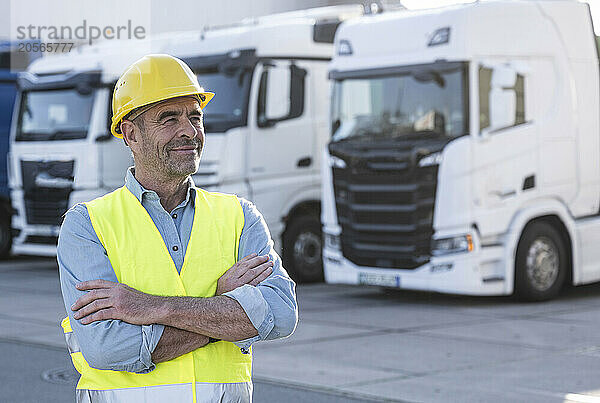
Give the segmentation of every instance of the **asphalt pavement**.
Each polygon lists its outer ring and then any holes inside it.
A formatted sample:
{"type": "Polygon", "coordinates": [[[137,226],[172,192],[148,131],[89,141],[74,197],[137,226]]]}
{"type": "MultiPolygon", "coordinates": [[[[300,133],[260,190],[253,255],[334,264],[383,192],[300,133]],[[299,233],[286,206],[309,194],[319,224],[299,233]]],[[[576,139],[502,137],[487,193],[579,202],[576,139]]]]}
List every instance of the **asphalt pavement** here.
{"type": "MultiPolygon", "coordinates": [[[[54,347],[36,345],[20,342],[0,341],[0,355],[5,363],[11,364],[0,366],[1,393],[0,402],[5,403],[54,403],[73,402],[75,386],[79,377],[73,367],[65,350],[54,347]]],[[[275,383],[255,381],[254,386],[254,402],[258,403],[267,402],[280,402],[287,401],[291,402],[322,403],[357,403],[370,400],[356,399],[343,394],[317,392],[303,388],[279,385],[275,383]]]]}
{"type": "MultiPolygon", "coordinates": [[[[542,303],[521,303],[507,297],[478,298],[403,291],[386,293],[377,288],[317,284],[298,286],[300,322],[294,335],[287,339],[255,344],[254,352],[255,402],[347,402],[370,401],[447,402],[600,402],[600,285],[570,288],[555,300],[542,303]]],[[[0,355],[4,365],[0,366],[0,402],[34,402],[72,401],[74,378],[58,323],[64,314],[55,262],[47,259],[14,259],[0,264],[0,355]]]]}

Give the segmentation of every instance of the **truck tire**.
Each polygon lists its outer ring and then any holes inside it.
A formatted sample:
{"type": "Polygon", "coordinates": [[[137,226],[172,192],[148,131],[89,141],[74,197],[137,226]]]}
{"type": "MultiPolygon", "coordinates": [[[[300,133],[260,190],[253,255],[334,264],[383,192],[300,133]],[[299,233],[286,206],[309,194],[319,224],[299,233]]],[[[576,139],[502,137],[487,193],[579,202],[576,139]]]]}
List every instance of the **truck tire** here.
{"type": "Polygon", "coordinates": [[[289,272],[291,277],[296,281],[300,283],[318,282],[323,281],[322,248],[322,238],[321,223],[317,216],[311,215],[305,215],[292,220],[285,232],[283,238],[283,258],[284,268],[289,272]]]}
{"type": "Polygon", "coordinates": [[[520,299],[530,301],[541,301],[553,298],[561,291],[567,277],[568,263],[567,247],[563,238],[556,228],[546,222],[540,221],[528,225],[522,235],[517,248],[515,263],[515,294],[520,299]]]}
{"type": "Polygon", "coordinates": [[[8,257],[10,253],[12,245],[12,238],[10,222],[10,217],[0,217],[0,259],[4,259],[8,257]]]}

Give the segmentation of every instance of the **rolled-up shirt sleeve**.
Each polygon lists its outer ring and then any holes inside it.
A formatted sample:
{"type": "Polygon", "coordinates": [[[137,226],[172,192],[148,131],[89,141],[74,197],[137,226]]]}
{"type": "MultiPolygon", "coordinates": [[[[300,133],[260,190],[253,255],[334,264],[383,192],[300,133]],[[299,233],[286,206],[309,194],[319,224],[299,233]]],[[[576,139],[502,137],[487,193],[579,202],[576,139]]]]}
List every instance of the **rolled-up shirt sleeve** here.
{"type": "Polygon", "coordinates": [[[252,338],[235,342],[245,353],[253,343],[260,340],[271,340],[286,337],[292,334],[297,324],[298,314],[295,290],[295,284],[283,267],[279,255],[275,252],[269,230],[263,217],[252,202],[240,198],[240,203],[244,212],[245,221],[239,243],[238,260],[252,253],[256,253],[260,255],[268,255],[273,262],[273,273],[256,287],[247,284],[224,294],[236,300],[242,307],[253,325],[257,329],[258,335],[252,338]]]}
{"type": "Polygon", "coordinates": [[[87,291],[78,291],[75,286],[82,281],[101,279],[117,282],[116,276],[103,246],[94,231],[85,205],[78,204],[67,212],[59,235],[57,254],[61,286],[65,308],[82,353],[89,365],[94,368],[141,373],[147,373],[156,368],[150,357],[163,333],[164,326],[160,325],[140,326],[126,323],[119,320],[104,320],[85,325],[74,319],[70,307],[87,291]]]}

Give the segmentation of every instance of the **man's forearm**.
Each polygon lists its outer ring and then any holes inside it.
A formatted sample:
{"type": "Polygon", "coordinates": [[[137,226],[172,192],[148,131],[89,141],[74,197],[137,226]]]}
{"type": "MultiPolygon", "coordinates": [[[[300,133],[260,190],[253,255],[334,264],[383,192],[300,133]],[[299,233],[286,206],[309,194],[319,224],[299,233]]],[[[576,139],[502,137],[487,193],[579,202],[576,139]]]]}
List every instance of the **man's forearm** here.
{"type": "Polygon", "coordinates": [[[209,343],[209,337],[196,333],[172,327],[165,326],[163,333],[155,349],[152,353],[152,362],[156,364],[174,359],[204,346],[209,343]]]}
{"type": "Polygon", "coordinates": [[[195,297],[160,296],[143,293],[124,284],[102,280],[92,280],[77,284],[77,289],[81,291],[90,291],[78,299],[70,308],[74,311],[73,318],[84,324],[110,319],[116,319],[136,325],[160,324],[227,341],[238,341],[256,336],[258,333],[242,307],[237,301],[226,296],[218,296],[207,298],[195,297]]]}
{"type": "Polygon", "coordinates": [[[217,296],[209,298],[187,297],[158,297],[157,317],[155,322],[161,324],[227,341],[234,341],[243,340],[258,335],[257,331],[254,327],[239,303],[233,299],[225,296],[217,296]]]}

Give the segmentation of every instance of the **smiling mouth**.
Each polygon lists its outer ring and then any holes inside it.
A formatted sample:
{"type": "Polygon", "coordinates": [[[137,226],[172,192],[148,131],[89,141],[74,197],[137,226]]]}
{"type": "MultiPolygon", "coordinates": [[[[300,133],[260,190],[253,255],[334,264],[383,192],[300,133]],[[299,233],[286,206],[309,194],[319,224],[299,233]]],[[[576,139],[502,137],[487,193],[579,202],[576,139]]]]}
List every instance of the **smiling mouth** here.
{"type": "Polygon", "coordinates": [[[171,151],[180,152],[190,152],[195,151],[198,149],[194,147],[195,148],[181,148],[171,149],[171,151]]]}
{"type": "Polygon", "coordinates": [[[169,152],[174,152],[182,154],[189,154],[193,153],[198,152],[198,150],[199,146],[182,146],[180,147],[174,148],[169,150],[169,152]]]}

